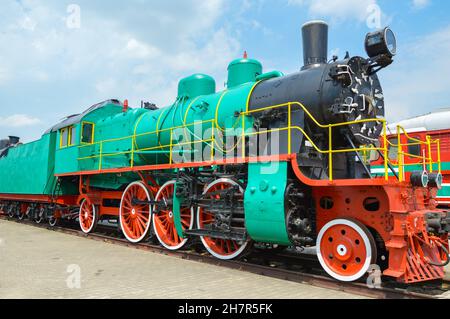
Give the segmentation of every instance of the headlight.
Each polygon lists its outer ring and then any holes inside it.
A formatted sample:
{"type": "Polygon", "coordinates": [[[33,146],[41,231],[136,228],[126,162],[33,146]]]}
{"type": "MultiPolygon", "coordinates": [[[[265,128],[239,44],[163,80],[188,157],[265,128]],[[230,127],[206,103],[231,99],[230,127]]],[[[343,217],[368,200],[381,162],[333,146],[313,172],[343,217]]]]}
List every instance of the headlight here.
{"type": "Polygon", "coordinates": [[[396,55],[397,51],[397,45],[396,38],[394,32],[390,28],[386,27],[386,28],[367,34],[365,42],[365,48],[367,53],[370,58],[373,58],[382,55],[386,55],[392,58],[392,57],[396,55]]]}

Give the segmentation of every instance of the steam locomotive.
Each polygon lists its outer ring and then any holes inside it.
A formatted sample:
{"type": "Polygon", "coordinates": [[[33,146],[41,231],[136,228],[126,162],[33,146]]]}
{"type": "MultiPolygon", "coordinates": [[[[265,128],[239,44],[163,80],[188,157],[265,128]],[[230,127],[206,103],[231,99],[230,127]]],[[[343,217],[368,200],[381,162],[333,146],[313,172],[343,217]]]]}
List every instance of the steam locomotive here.
{"type": "Polygon", "coordinates": [[[376,265],[382,268],[384,274],[406,284],[443,278],[448,255],[449,212],[436,209],[435,199],[440,174],[429,175],[426,182],[413,173],[409,181],[391,173],[395,168],[388,158],[388,147],[379,145],[379,136],[386,136],[385,106],[383,92],[377,73],[391,64],[396,53],[395,36],[389,28],[369,33],[365,42],[368,58],[346,56],[340,61],[337,56],[328,61],[328,25],[321,21],[312,21],[303,26],[304,65],[300,71],[289,75],[276,71],[264,73],[261,63],[247,57],[233,61],[228,68],[228,80],[225,91],[217,92],[214,79],[202,73],[180,80],[176,101],[164,109],[150,103],[143,103],[140,108],[130,108],[127,101],[109,100],[93,106],[82,113],[68,117],[45,132],[40,140],[22,145],[13,137],[0,143],[0,211],[13,217],[34,219],[38,223],[48,221],[52,226],[65,219],[77,220],[83,233],[93,233],[100,220],[116,221],[119,229],[130,242],[136,243],[151,237],[170,250],[182,249],[188,242],[200,239],[206,250],[217,258],[232,259],[244,256],[257,244],[305,247],[315,247],[321,265],[329,275],[340,281],[356,281],[376,265]],[[377,152],[383,160],[383,175],[374,177],[363,152],[377,152]]]}

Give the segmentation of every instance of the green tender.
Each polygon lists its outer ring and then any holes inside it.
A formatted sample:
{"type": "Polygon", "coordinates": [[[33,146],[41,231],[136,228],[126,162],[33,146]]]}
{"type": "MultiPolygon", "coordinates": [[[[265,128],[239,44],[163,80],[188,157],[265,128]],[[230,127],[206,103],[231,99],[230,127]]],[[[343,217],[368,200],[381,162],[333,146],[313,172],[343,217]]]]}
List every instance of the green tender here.
{"type": "Polygon", "coordinates": [[[0,159],[0,193],[7,194],[51,195],[55,186],[56,180],[53,174],[54,173],[55,159],[54,154],[56,146],[56,132],[43,135],[39,140],[13,148],[9,149],[8,155],[0,159]]]}

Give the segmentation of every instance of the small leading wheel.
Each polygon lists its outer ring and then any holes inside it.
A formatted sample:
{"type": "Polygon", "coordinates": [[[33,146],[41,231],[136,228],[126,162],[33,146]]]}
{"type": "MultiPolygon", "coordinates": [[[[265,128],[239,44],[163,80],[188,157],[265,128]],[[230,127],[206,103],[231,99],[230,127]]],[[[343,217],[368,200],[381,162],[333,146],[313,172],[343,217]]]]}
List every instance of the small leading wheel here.
{"type": "Polygon", "coordinates": [[[8,217],[10,218],[14,218],[16,215],[16,210],[14,205],[12,205],[8,207],[8,217]]]}
{"type": "Polygon", "coordinates": [[[58,224],[59,220],[59,219],[53,216],[49,219],[49,223],[50,227],[54,227],[58,224]]]}
{"type": "MultiPolygon", "coordinates": [[[[203,236],[200,237],[203,244],[207,251],[215,257],[222,260],[229,260],[237,258],[241,256],[246,252],[250,245],[250,241],[239,241],[208,237],[203,236]]],[[[218,202],[223,200],[223,192],[231,188],[237,188],[237,192],[236,196],[243,198],[244,190],[238,183],[230,179],[224,178],[215,181],[208,186],[203,193],[204,197],[218,202]]],[[[215,216],[213,212],[208,212],[208,210],[199,206],[197,216],[198,229],[209,229],[215,222],[215,216]]],[[[244,223],[243,225],[238,225],[241,227],[245,227],[244,223]]]]}
{"type": "MultiPolygon", "coordinates": [[[[182,248],[187,242],[188,238],[181,239],[176,229],[173,211],[173,202],[174,192],[176,181],[169,181],[161,187],[156,196],[155,201],[160,203],[160,207],[154,207],[153,222],[153,227],[156,235],[161,245],[170,250],[177,250],[182,248]]],[[[194,224],[194,209],[191,207],[181,207],[181,222],[183,230],[192,229],[194,224]]]]}
{"type": "Polygon", "coordinates": [[[25,219],[26,214],[21,212],[19,212],[18,218],[21,222],[22,221],[25,219]]]}
{"type": "Polygon", "coordinates": [[[91,204],[85,199],[83,199],[83,200],[80,207],[79,214],[79,221],[80,227],[83,232],[83,233],[88,234],[94,231],[98,221],[98,216],[95,205],[91,204]]]}
{"type": "Polygon", "coordinates": [[[35,216],[34,220],[36,224],[40,224],[44,221],[44,217],[46,212],[46,210],[44,206],[42,206],[37,209],[37,214],[35,216]]]}
{"type": "Polygon", "coordinates": [[[146,186],[141,182],[134,182],[129,185],[124,192],[121,201],[119,218],[121,230],[128,241],[135,243],[142,241],[147,235],[150,228],[151,220],[152,208],[150,204],[151,199],[150,194],[146,186]]]}
{"type": "Polygon", "coordinates": [[[18,219],[21,221],[23,221],[28,214],[29,210],[28,206],[26,204],[22,204],[19,206],[18,215],[18,219]]]}
{"type": "Polygon", "coordinates": [[[336,219],[326,224],[320,231],[317,241],[317,255],[321,265],[330,276],[340,281],[347,282],[356,281],[365,275],[368,271],[371,265],[376,263],[377,253],[375,241],[369,230],[362,223],[349,219],[336,219]]]}

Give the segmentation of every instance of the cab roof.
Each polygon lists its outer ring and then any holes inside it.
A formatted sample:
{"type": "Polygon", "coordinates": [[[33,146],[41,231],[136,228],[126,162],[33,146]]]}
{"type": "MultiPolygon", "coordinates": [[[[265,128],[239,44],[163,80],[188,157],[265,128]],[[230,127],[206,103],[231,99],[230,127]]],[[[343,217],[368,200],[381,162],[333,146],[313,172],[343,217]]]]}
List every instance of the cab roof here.
{"type": "Polygon", "coordinates": [[[92,106],[87,109],[87,110],[80,114],[77,114],[71,115],[65,118],[57,124],[46,131],[44,134],[46,134],[57,131],[61,129],[78,123],[87,115],[107,105],[114,104],[119,106],[123,106],[123,104],[118,100],[114,99],[110,99],[99,103],[92,106]]]}

